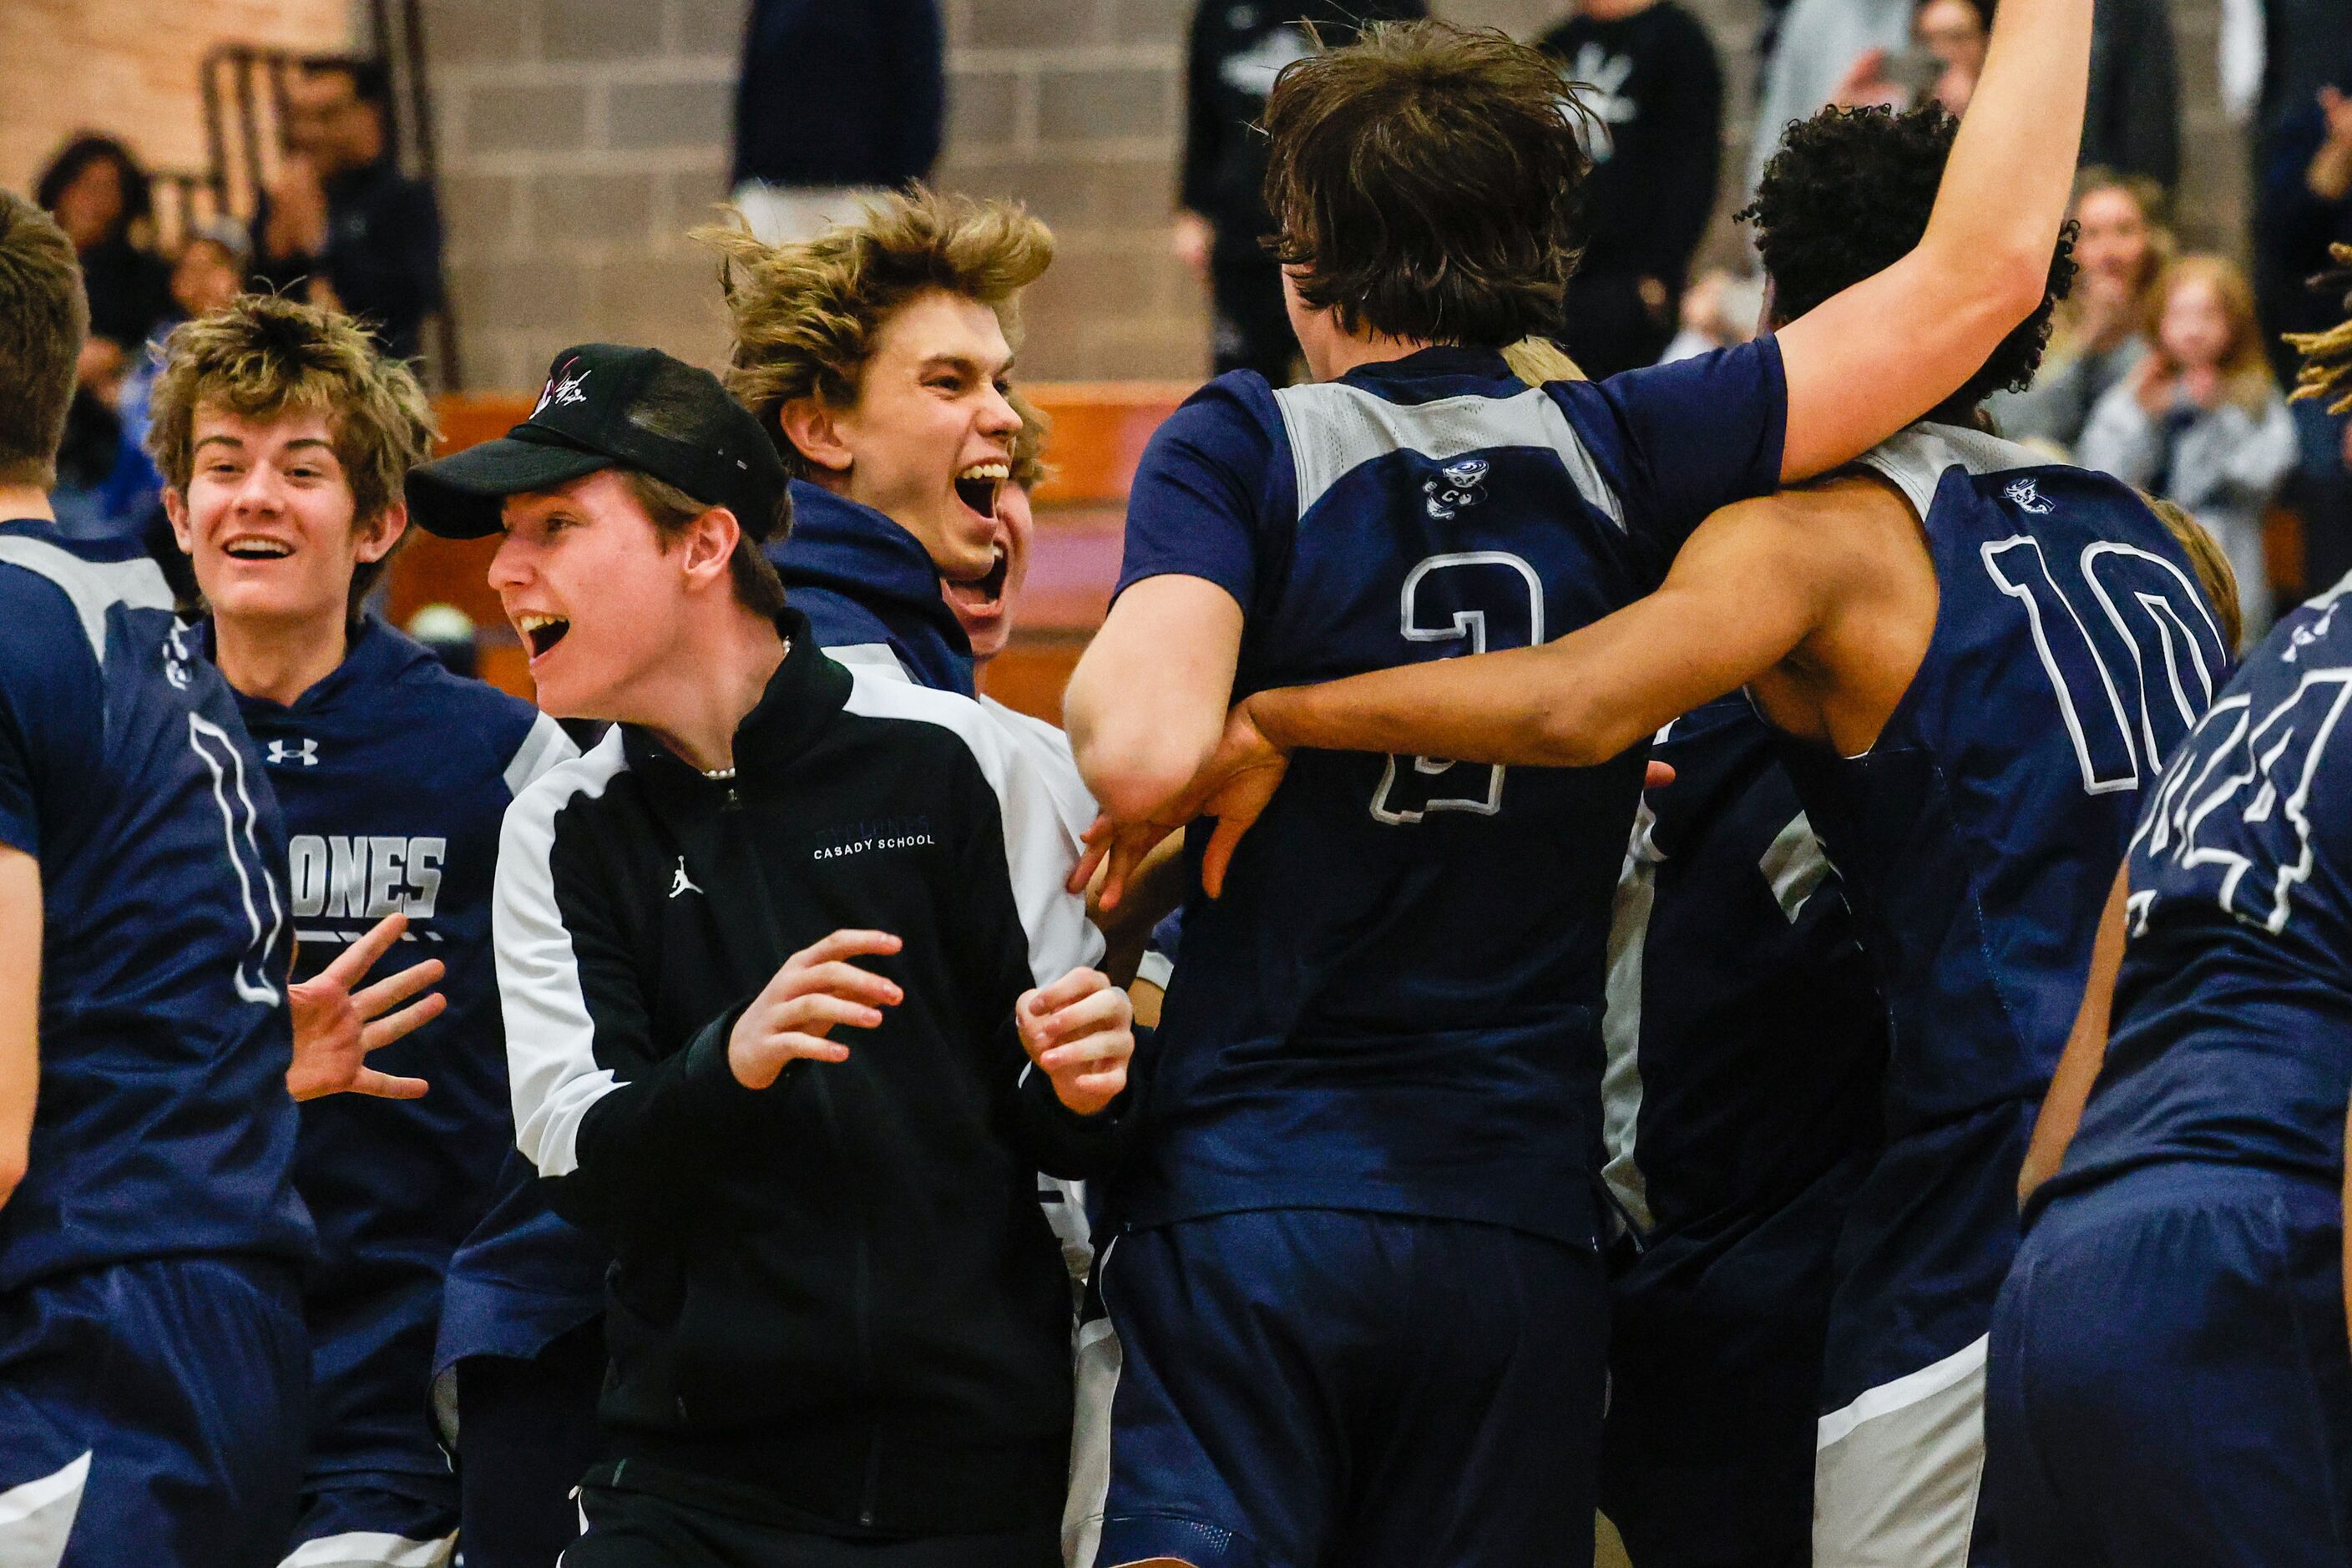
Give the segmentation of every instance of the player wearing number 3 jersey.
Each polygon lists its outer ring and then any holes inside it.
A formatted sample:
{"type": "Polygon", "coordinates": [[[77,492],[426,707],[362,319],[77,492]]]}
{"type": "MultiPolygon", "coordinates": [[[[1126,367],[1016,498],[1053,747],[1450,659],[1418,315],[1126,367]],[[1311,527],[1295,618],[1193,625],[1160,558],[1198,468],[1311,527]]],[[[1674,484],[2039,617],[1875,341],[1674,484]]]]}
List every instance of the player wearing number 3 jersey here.
{"type": "MultiPolygon", "coordinates": [[[[1118,1235],[1098,1276],[1123,1350],[1098,1561],[1223,1568],[1588,1562],[1608,1310],[1596,1238],[1602,981],[1612,895],[1644,770],[1622,745],[1579,768],[1505,769],[1434,745],[1398,744],[1391,754],[1302,756],[1217,899],[1192,903],[1118,1235]]],[[[1529,330],[1568,268],[1580,154],[1550,67],[1503,39],[1427,24],[1368,30],[1364,43],[1290,67],[1265,114],[1293,321],[1318,384],[1277,392],[1246,371],[1213,382],[1161,427],[1136,476],[1118,599],[1072,683],[1066,710],[1081,769],[1115,820],[1160,816],[1213,750],[1229,702],[1265,689],[1540,645],[1589,626],[1652,588],[1707,512],[1849,458],[1948,395],[2041,299],[2069,149],[2023,135],[2000,144],[2001,108],[1948,183],[1936,232],[1885,257],[1889,270],[1780,337],[1600,383],[1521,384],[1497,351],[1529,330]],[[1846,373],[1873,382],[1867,403],[1842,389],[1846,373]],[[1894,353],[1889,319],[1919,326],[1894,353]]],[[[2037,118],[2079,112],[2084,39],[2077,0],[2008,5],[1981,92],[2041,94],[2037,118]]]]}
{"type": "MultiPolygon", "coordinates": [[[[1266,756],[1264,745],[1410,749],[1496,763],[1601,764],[1636,746],[1663,722],[1742,684],[1781,731],[1790,779],[1844,886],[1887,1009],[1886,1151],[1853,1201],[1832,1308],[1816,1472],[1815,1563],[1943,1568],[1997,1560],[1990,1538],[1976,1532],[1985,1326],[2017,1240],[2013,1191],[2027,1136],[2079,998],[2101,900],[2129,833],[2139,792],[2204,710],[2227,665],[2222,639],[2187,552],[2139,499],[2113,479],[2040,461],[1968,426],[1986,391],[2027,378],[2072,265],[2063,241],[2050,266],[2050,299],[1929,421],[1866,454],[1859,471],[1721,511],[1692,534],[1657,593],[1547,647],[1381,672],[1320,688],[1259,693],[1239,708],[1204,784],[1266,756]]],[[[1759,194],[1759,244],[1782,311],[1804,312],[1916,242],[1955,135],[1949,117],[1933,109],[1905,116],[1833,110],[1792,130],[1759,194]]],[[[1261,771],[1211,803],[1239,821],[1261,771]]],[[[1229,898],[1254,862],[1233,859],[1229,898]]],[[[1330,760],[1302,753],[1293,773],[1330,760]]]]}

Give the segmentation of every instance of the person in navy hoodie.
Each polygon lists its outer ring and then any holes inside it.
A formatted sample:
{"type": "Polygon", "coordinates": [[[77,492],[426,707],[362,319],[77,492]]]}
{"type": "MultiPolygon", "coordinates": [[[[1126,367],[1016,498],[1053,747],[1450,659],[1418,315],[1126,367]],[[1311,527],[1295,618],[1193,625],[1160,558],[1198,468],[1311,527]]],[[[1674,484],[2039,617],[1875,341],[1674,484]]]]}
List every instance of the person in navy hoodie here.
{"type": "Polygon", "coordinates": [[[402,479],[427,452],[432,430],[425,395],[406,365],[383,356],[350,318],[274,297],[247,296],[177,331],[156,391],[155,450],[170,483],[165,504],[210,612],[210,642],[282,805],[289,836],[284,889],[301,975],[334,961],[378,918],[405,914],[404,940],[446,964],[446,1015],[379,1063],[389,1098],[328,1098],[302,1108],[293,1179],[318,1227],[321,1256],[302,1293],[311,1343],[311,1417],[301,1517],[286,1562],[433,1568],[448,1561],[458,1522],[457,1489],[428,1411],[432,1355],[448,1258],[488,1205],[511,1136],[503,1037],[488,940],[489,898],[499,821],[514,794],[575,750],[552,720],[486,685],[450,674],[432,653],[362,608],[406,527],[402,479]]]}

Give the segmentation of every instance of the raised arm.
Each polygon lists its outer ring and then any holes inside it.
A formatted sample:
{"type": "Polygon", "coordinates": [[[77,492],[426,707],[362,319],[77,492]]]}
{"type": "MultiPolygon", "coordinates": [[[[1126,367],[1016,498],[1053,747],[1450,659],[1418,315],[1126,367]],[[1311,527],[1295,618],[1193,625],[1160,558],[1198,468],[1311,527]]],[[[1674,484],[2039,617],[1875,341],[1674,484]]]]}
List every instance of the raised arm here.
{"type": "Polygon", "coordinates": [[[1984,70],[1954,146],[1927,228],[1918,246],[1899,263],[1835,296],[1778,332],[1788,384],[1788,418],[1781,474],[1784,483],[1808,478],[1849,460],[1942,404],[1981,367],[2005,336],[2033,310],[2042,295],[2074,172],[2084,110],[2093,5],[2090,0],[2004,0],[1997,15],[1984,70]]]}
{"type": "Polygon", "coordinates": [[[2119,869],[2097,931],[2084,995],[2035,1127],[2018,1182],[2021,1205],[2060,1167],[2104,1061],[2110,1028],[2114,988],[2126,946],[2128,866],[2119,869]]]}
{"type": "Polygon", "coordinates": [[[40,869],[36,857],[12,846],[0,844],[0,1209],[26,1174],[38,1078],[37,1026],[44,912],[40,869]]]}

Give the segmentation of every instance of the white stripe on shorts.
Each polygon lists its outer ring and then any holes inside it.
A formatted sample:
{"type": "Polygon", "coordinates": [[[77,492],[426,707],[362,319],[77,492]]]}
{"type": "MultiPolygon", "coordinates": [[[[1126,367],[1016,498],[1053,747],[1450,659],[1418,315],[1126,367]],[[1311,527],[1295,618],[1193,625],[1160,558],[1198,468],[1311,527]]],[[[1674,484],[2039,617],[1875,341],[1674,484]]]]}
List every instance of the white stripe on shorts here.
{"type": "Polygon", "coordinates": [[[0,1568],[58,1568],[84,1493],[92,1458],[89,1451],[58,1471],[0,1491],[0,1568]]]}
{"type": "Polygon", "coordinates": [[[306,1542],[283,1559],[278,1568],[446,1568],[454,1554],[456,1533],[437,1539],[421,1541],[385,1531],[349,1531],[306,1542]]]}
{"type": "Polygon", "coordinates": [[[1966,1568],[1983,1468],[1983,1419],[1987,1339],[1981,1337],[1951,1356],[1864,1394],[1844,1408],[1821,1418],[1818,1430],[1813,1568],[1966,1568]]]}

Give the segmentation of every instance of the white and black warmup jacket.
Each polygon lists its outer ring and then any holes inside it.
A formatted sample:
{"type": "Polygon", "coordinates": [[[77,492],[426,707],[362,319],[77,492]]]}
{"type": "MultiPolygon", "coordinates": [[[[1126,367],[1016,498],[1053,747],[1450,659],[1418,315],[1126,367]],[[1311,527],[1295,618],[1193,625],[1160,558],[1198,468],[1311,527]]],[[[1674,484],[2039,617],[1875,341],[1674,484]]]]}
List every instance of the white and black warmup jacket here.
{"type": "Polygon", "coordinates": [[[1066,858],[1006,847],[1053,840],[1034,827],[1058,809],[1043,775],[971,700],[827,660],[796,611],[779,618],[793,648],[736,738],[734,778],[708,779],[648,735],[625,726],[527,791],[505,819],[494,927],[520,1146],[551,1184],[553,1206],[610,1243],[609,1374],[601,1409],[617,1463],[603,1478],[837,1534],[909,1536],[1021,1529],[1059,1520],[1071,1432],[1070,1301],[1063,1263],[1035,1197],[1037,1169],[1077,1178],[1106,1172],[1118,1152],[1120,1112],[1076,1117],[1028,1064],[1012,1020],[1020,992],[1059,976],[1072,950],[1089,947],[1082,902],[1061,890],[1066,858]],[[900,984],[906,997],[876,1030],[840,1030],[847,1063],[793,1062],[769,1089],[744,1089],[728,1067],[728,1037],[740,1014],[791,954],[837,928],[880,928],[904,939],[899,955],[865,962],[900,984]]]}

